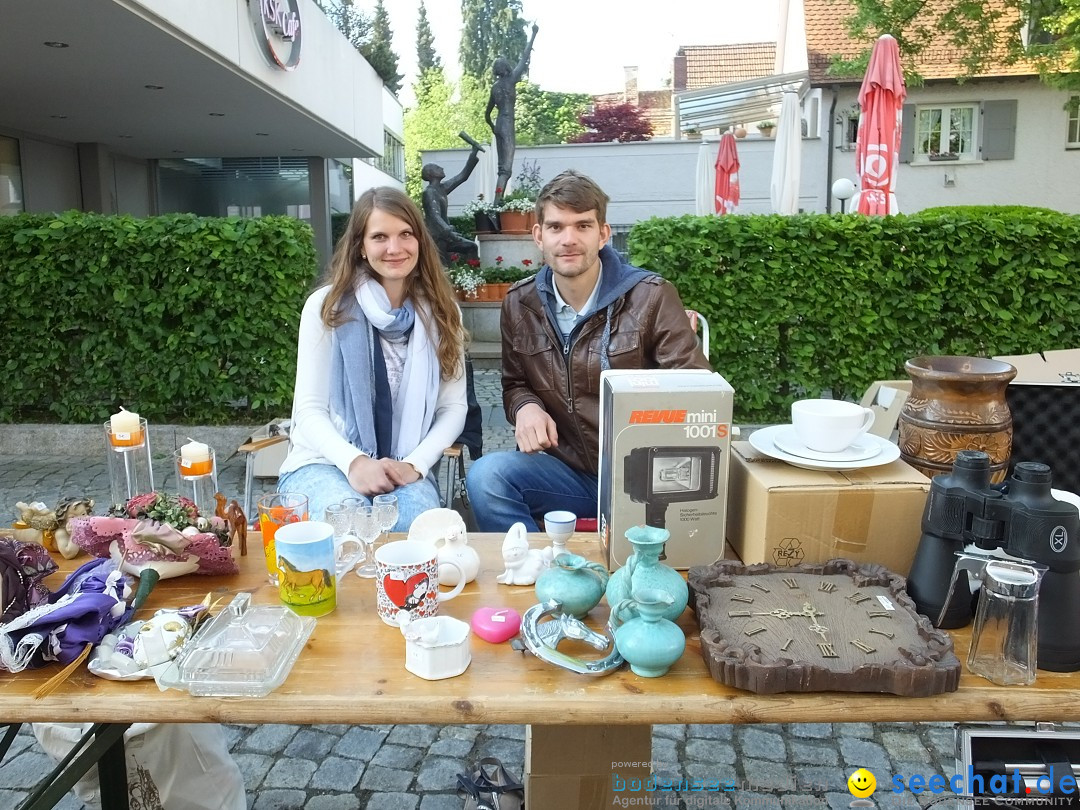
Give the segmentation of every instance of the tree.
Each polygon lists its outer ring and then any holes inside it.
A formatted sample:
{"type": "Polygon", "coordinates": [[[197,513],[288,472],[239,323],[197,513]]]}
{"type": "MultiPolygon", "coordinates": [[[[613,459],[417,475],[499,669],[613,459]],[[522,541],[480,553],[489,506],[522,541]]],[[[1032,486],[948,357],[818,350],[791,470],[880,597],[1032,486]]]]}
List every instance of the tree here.
{"type": "Polygon", "coordinates": [[[487,89],[477,81],[463,76],[459,85],[447,81],[441,69],[432,69],[423,74],[414,85],[417,99],[416,106],[407,110],[404,117],[404,127],[406,170],[406,191],[419,205],[422,189],[420,154],[421,150],[460,148],[466,146],[457,133],[464,130],[475,137],[489,131],[483,117],[483,112],[487,97],[487,89]]]}
{"type": "Polygon", "coordinates": [[[400,89],[403,76],[397,72],[398,66],[398,59],[392,48],[392,32],[390,26],[389,17],[382,0],[377,1],[369,40],[361,46],[360,51],[382,79],[387,88],[396,94],[400,89]]]}
{"type": "MultiPolygon", "coordinates": [[[[955,48],[962,55],[964,78],[984,72],[994,63],[1033,62],[1046,84],[1063,89],[1080,89],[1080,0],[905,0],[845,0],[854,11],[846,20],[849,36],[857,42],[867,42],[866,50],[852,60],[834,57],[830,71],[836,75],[860,75],[865,68],[873,41],[884,32],[897,38],[901,56],[918,58],[929,46],[955,48]]],[[[913,71],[908,83],[918,84],[922,79],[913,71]]]]}
{"type": "Polygon", "coordinates": [[[465,74],[479,80],[490,76],[492,64],[497,57],[504,57],[512,64],[516,64],[524,51],[527,41],[525,30],[525,21],[521,16],[522,0],[462,0],[462,15],[463,23],[459,55],[460,64],[465,74]]]}
{"type": "Polygon", "coordinates": [[[518,85],[515,117],[517,141],[519,145],[534,145],[567,143],[585,130],[580,120],[581,116],[589,110],[591,99],[587,94],[564,93],[545,91],[535,84],[523,82],[518,85]]]}
{"type": "Polygon", "coordinates": [[[421,75],[430,70],[437,69],[442,70],[441,60],[434,48],[434,38],[427,15],[425,3],[421,0],[419,7],[416,35],[417,63],[417,74],[421,75]]]}
{"type": "Polygon", "coordinates": [[[628,103],[608,105],[599,105],[592,111],[581,115],[580,123],[589,130],[571,139],[571,143],[598,143],[614,141],[624,142],[649,140],[652,133],[651,125],[638,108],[628,103]]]}
{"type": "Polygon", "coordinates": [[[351,0],[342,0],[338,2],[331,0],[316,0],[317,5],[321,8],[326,16],[352,45],[357,50],[361,52],[371,33],[371,23],[365,15],[356,9],[351,0]]]}

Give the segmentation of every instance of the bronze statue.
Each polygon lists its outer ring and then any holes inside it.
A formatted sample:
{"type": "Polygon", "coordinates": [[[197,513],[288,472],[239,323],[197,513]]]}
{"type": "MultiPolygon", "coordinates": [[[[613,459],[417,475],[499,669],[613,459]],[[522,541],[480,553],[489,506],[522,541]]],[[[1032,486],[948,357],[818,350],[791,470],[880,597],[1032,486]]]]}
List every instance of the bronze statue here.
{"type": "Polygon", "coordinates": [[[421,178],[429,183],[422,192],[422,205],[426,223],[439,251],[443,266],[449,266],[451,253],[456,253],[466,259],[478,258],[478,248],[475,242],[464,237],[454,230],[448,219],[448,194],[467,180],[479,161],[478,152],[484,151],[483,147],[465,132],[459,132],[459,136],[472,146],[471,152],[462,171],[450,179],[445,179],[444,169],[439,165],[431,163],[423,165],[421,178]]]}
{"type": "Polygon", "coordinates": [[[538,31],[538,26],[534,23],[529,41],[516,67],[511,70],[510,63],[501,56],[494,61],[493,70],[495,78],[485,112],[485,119],[493,131],[497,153],[497,181],[494,201],[501,204],[512,170],[516,143],[515,124],[516,85],[527,71],[532,48],[538,31]],[[491,113],[497,108],[498,112],[493,123],[491,113]]]}

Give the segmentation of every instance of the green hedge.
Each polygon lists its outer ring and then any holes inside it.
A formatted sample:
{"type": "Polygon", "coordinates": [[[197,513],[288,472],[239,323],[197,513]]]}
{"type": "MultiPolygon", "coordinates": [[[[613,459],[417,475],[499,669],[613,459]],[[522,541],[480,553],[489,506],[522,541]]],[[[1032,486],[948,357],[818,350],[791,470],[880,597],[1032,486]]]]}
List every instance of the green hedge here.
{"type": "Polygon", "coordinates": [[[152,421],[221,422],[256,421],[288,412],[292,397],[299,312],[318,270],[310,226],[283,215],[244,220],[173,215],[139,219],[71,211],[57,216],[28,214],[0,219],[0,300],[4,301],[0,365],[4,370],[4,394],[0,399],[0,421],[56,421],[78,423],[103,421],[122,404],[152,421]]]}
{"type": "Polygon", "coordinates": [[[655,270],[677,285],[686,306],[700,310],[711,326],[711,363],[734,386],[737,422],[786,421],[791,400],[826,393],[854,399],[875,379],[905,379],[904,360],[920,354],[1016,354],[1080,346],[1080,217],[1014,206],[949,208],[887,218],[846,215],[684,217],[648,220],[635,226],[628,239],[630,257],[634,264],[655,270]]]}

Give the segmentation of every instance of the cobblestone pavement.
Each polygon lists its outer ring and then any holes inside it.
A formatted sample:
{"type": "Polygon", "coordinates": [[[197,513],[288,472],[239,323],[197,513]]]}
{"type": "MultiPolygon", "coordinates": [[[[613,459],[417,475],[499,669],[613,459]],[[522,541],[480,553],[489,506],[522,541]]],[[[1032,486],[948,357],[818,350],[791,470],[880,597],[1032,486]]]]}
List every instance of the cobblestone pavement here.
{"type": "MultiPolygon", "coordinates": [[[[745,808],[848,808],[852,798],[845,788],[848,774],[862,766],[874,773],[880,788],[873,798],[879,807],[918,807],[939,796],[888,793],[892,774],[955,774],[953,731],[950,723],[880,724],[841,722],[828,724],[720,725],[658,725],[653,728],[652,756],[655,774],[666,778],[732,781],[737,789],[726,793],[657,794],[652,806],[671,808],[726,807],[745,808]]],[[[232,752],[244,775],[251,809],[302,808],[306,810],[449,810],[465,804],[455,793],[456,775],[480,757],[497,756],[516,777],[522,774],[524,762],[524,727],[512,725],[429,725],[351,726],[330,724],[314,726],[270,725],[226,725],[232,752]]],[[[103,504],[108,501],[108,479],[104,461],[97,452],[87,457],[14,457],[0,448],[0,525],[11,525],[15,501],[33,499],[53,504],[60,495],[84,494],[103,504]]],[[[51,765],[27,728],[22,729],[0,770],[0,808],[14,807],[51,765]]],[[[512,432],[503,417],[497,371],[477,370],[476,391],[485,412],[485,451],[512,447],[512,432]]],[[[238,457],[222,463],[218,477],[226,494],[240,496],[244,461],[238,457]]],[[[69,794],[59,808],[75,810],[83,805],[69,794]]],[[[257,482],[262,491],[273,489],[271,482],[257,482]]],[[[164,459],[154,469],[168,469],[164,459]]]]}

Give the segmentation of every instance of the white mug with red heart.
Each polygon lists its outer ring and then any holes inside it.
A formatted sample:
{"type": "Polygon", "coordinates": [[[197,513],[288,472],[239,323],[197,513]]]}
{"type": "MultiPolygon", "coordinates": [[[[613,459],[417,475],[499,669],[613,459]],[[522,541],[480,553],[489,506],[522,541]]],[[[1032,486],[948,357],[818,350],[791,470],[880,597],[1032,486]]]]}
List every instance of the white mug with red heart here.
{"type": "Polygon", "coordinates": [[[453,590],[445,592],[439,590],[439,562],[435,545],[424,541],[405,540],[386,543],[375,551],[378,615],[387,624],[398,628],[397,614],[405,609],[412,620],[437,616],[439,603],[453,598],[461,592],[465,584],[466,574],[455,560],[444,560],[442,564],[456,567],[460,575],[453,590]]]}

